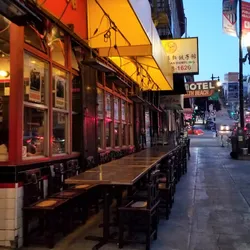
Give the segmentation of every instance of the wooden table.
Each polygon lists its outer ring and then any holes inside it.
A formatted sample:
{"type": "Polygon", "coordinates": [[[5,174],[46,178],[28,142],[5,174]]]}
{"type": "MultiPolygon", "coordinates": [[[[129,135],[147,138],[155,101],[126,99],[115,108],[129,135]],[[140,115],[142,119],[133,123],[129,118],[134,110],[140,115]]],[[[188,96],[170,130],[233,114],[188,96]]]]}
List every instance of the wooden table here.
{"type": "Polygon", "coordinates": [[[103,186],[104,198],[103,226],[103,237],[94,237],[92,236],[86,237],[86,239],[98,241],[100,242],[92,249],[98,249],[108,242],[110,239],[109,225],[110,207],[109,201],[110,191],[110,186],[131,186],[133,185],[146,174],[158,163],[168,155],[172,151],[167,147],[159,146],[161,147],[150,148],[142,151],[105,164],[103,164],[78,175],[65,180],[66,184],[90,184],[101,185],[103,186]]]}

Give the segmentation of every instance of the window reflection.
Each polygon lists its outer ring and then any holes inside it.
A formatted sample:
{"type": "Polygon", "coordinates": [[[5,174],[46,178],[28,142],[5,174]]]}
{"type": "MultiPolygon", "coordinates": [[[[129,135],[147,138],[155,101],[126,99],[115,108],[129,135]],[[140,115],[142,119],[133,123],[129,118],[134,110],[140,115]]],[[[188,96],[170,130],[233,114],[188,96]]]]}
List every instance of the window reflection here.
{"type": "Polygon", "coordinates": [[[63,113],[59,112],[53,112],[53,154],[57,154],[66,153],[66,147],[65,149],[66,141],[66,132],[67,126],[66,128],[67,120],[66,122],[67,116],[67,115],[63,113]]]}
{"type": "Polygon", "coordinates": [[[103,130],[103,120],[98,120],[97,125],[97,141],[98,149],[101,149],[103,146],[102,140],[103,130]]]}
{"type": "Polygon", "coordinates": [[[73,51],[72,49],[71,54],[72,68],[78,70],[79,70],[79,64],[78,64],[76,56],[74,50],[73,51]]]}
{"type": "Polygon", "coordinates": [[[111,147],[111,131],[112,133],[111,127],[112,123],[111,122],[107,122],[106,125],[106,147],[111,147]]]}
{"type": "Polygon", "coordinates": [[[67,96],[68,84],[67,74],[63,71],[56,68],[53,68],[53,93],[54,91],[53,98],[53,107],[66,110],[68,106],[68,100],[67,96]]]}
{"type": "Polygon", "coordinates": [[[121,105],[121,112],[122,120],[125,121],[126,119],[126,101],[122,100],[121,105]]]}
{"type": "Polygon", "coordinates": [[[97,110],[98,114],[98,118],[103,118],[104,114],[103,105],[104,107],[103,102],[103,90],[102,90],[98,88],[97,89],[97,100],[98,106],[97,110]]]}
{"type": "Polygon", "coordinates": [[[114,132],[115,146],[119,146],[119,134],[120,130],[119,125],[118,123],[115,123],[114,128],[114,132]]]}
{"type": "Polygon", "coordinates": [[[41,60],[26,53],[24,55],[24,99],[25,101],[38,103],[47,104],[48,102],[45,95],[49,80],[49,72],[48,68],[49,68],[48,64],[41,60]]]}
{"type": "Polygon", "coordinates": [[[43,52],[47,52],[46,51],[44,44],[45,45],[43,41],[40,36],[40,35],[36,29],[31,26],[25,26],[24,29],[24,39],[26,43],[30,45],[43,52]]]}
{"type": "Polygon", "coordinates": [[[122,124],[122,145],[127,145],[126,138],[126,128],[127,128],[126,124],[122,124]]]}
{"type": "Polygon", "coordinates": [[[119,99],[116,97],[114,97],[114,118],[115,120],[119,120],[120,113],[119,110],[119,99]]]}
{"type": "Polygon", "coordinates": [[[51,34],[49,38],[49,44],[51,51],[52,56],[52,60],[61,65],[66,66],[65,54],[64,39],[64,34],[58,29],[54,27],[52,28],[51,34]]]}
{"type": "Polygon", "coordinates": [[[106,107],[105,105],[106,111],[106,117],[111,118],[111,94],[107,93],[106,94],[106,102],[105,103],[106,107]]]}
{"type": "Polygon", "coordinates": [[[22,154],[23,158],[27,157],[43,155],[45,154],[44,150],[44,146],[45,144],[44,140],[46,140],[45,132],[45,112],[46,111],[33,108],[26,107],[24,108],[23,137],[23,145],[22,154]]]}
{"type": "Polygon", "coordinates": [[[72,151],[75,152],[80,152],[81,148],[81,140],[79,140],[79,137],[81,134],[73,132],[76,131],[82,131],[81,120],[82,122],[81,107],[81,77],[79,76],[73,75],[72,84],[72,134],[72,151]]]}

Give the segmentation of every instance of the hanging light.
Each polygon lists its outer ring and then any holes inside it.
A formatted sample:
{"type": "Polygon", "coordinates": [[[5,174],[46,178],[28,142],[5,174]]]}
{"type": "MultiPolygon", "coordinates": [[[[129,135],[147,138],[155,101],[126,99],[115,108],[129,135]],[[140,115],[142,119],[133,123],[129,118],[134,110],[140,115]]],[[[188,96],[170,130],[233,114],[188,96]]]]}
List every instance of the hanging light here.
{"type": "Polygon", "coordinates": [[[0,77],[5,77],[5,78],[9,76],[9,72],[8,71],[0,70],[0,77]]]}

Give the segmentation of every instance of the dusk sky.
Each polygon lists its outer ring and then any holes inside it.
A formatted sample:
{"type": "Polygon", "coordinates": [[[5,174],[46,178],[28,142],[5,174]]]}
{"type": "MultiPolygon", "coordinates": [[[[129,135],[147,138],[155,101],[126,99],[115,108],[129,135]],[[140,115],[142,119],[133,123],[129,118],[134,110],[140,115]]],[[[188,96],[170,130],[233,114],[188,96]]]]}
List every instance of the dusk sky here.
{"type": "MultiPolygon", "coordinates": [[[[224,81],[224,74],[228,72],[238,72],[238,54],[239,56],[238,38],[224,34],[222,30],[222,0],[212,0],[208,1],[202,0],[183,0],[185,10],[185,14],[188,20],[188,26],[187,31],[189,37],[199,37],[199,58],[200,66],[199,75],[195,75],[195,81],[200,80],[207,80],[211,79],[211,75],[220,76],[221,81],[224,81]]],[[[250,74],[250,66],[247,61],[244,66],[244,75],[250,74]]],[[[246,54],[245,49],[242,55],[246,54]]]]}

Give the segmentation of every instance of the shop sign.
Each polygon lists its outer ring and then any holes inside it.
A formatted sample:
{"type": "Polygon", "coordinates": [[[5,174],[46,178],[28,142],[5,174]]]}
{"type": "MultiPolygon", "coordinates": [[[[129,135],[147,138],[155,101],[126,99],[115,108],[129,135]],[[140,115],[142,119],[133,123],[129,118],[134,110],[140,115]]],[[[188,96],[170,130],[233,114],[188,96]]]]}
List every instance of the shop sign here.
{"type": "Polygon", "coordinates": [[[166,40],[162,40],[162,43],[165,50],[167,54],[174,73],[183,74],[199,74],[199,66],[198,45],[198,39],[197,37],[194,37],[190,38],[172,39],[166,40]]]}
{"type": "Polygon", "coordinates": [[[160,105],[163,110],[182,110],[183,108],[183,95],[168,95],[164,96],[161,96],[160,99],[160,105]]]}
{"type": "Polygon", "coordinates": [[[242,32],[243,36],[247,35],[250,31],[250,3],[248,2],[246,2],[242,1],[242,32]]]}
{"type": "Polygon", "coordinates": [[[185,87],[187,92],[188,93],[184,95],[184,98],[199,97],[208,97],[212,95],[213,95],[214,91],[216,87],[216,82],[218,81],[201,81],[199,82],[185,83],[185,87]]]}

